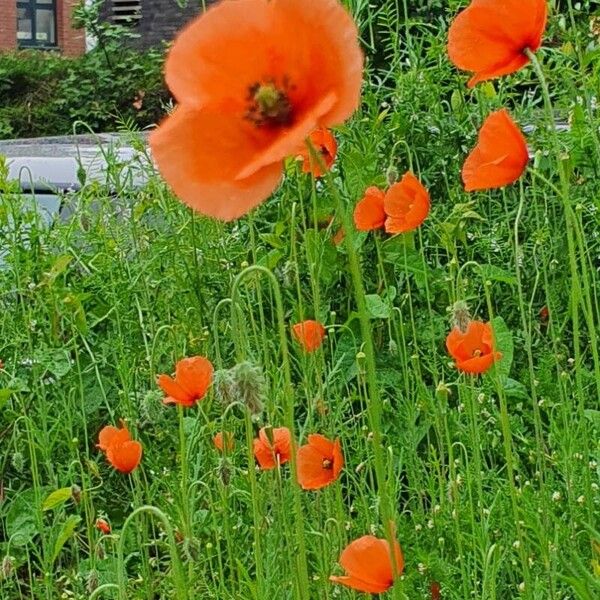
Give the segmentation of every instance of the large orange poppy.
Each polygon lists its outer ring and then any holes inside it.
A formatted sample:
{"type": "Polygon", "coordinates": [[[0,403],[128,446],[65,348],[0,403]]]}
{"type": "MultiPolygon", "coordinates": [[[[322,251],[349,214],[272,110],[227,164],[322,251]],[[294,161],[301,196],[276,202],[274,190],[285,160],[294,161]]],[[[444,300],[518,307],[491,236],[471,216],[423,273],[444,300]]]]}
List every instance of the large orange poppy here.
{"type": "Polygon", "coordinates": [[[301,446],[297,452],[297,475],[300,486],[306,490],[315,490],[327,486],[338,478],[344,464],[344,460],[339,440],[332,441],[319,434],[310,434],[308,438],[308,444],[301,446]]]}
{"type": "Polygon", "coordinates": [[[137,468],[141,460],[142,454],[142,447],[140,442],[131,439],[129,431],[123,422],[121,422],[121,427],[106,426],[100,432],[99,437],[98,448],[105,452],[108,462],[117,470],[123,473],[130,473],[137,468]]]}
{"type": "Polygon", "coordinates": [[[484,323],[480,321],[470,321],[465,332],[461,331],[458,327],[454,327],[447,337],[446,346],[449,353],[455,360],[456,367],[463,372],[474,374],[479,374],[488,370],[496,361],[500,360],[502,356],[500,352],[494,351],[494,344],[493,331],[490,323],[484,323]]]}
{"type": "Polygon", "coordinates": [[[359,105],[363,58],[359,45],[357,29],[351,17],[338,0],[321,0],[309,3],[303,0],[225,0],[210,8],[183,30],[174,43],[166,62],[166,80],[179,105],[150,137],[152,153],[160,171],[180,199],[201,213],[224,220],[231,220],[245,214],[271,194],[281,180],[284,158],[295,155],[305,139],[317,128],[334,126],[346,120],[359,105]]]}
{"type": "Polygon", "coordinates": [[[547,19],[547,0],[473,0],[469,6],[456,17],[449,30],[448,51],[450,59],[459,69],[475,73],[467,85],[474,87],[478,82],[498,77],[515,72],[527,64],[529,60],[525,53],[526,49],[536,52],[541,45],[547,19]]]}
{"type": "Polygon", "coordinates": [[[387,233],[395,234],[409,232],[419,227],[429,214],[430,204],[430,198],[427,190],[411,172],[407,172],[400,181],[391,186],[385,196],[384,203],[384,210],[386,215],[385,228],[387,233]]]}
{"type": "Polygon", "coordinates": [[[292,447],[290,430],[285,427],[280,428],[272,428],[268,433],[266,428],[261,428],[259,432],[259,436],[254,440],[253,445],[254,455],[262,470],[268,470],[272,469],[289,461],[291,457],[291,451],[292,447]]]}
{"type": "Polygon", "coordinates": [[[294,337],[300,344],[306,352],[315,352],[322,344],[326,334],[325,327],[319,322],[315,320],[305,320],[305,321],[292,325],[292,332],[294,337]]]}
{"type": "MultiPolygon", "coordinates": [[[[370,535],[366,535],[350,543],[341,554],[339,562],[346,572],[346,576],[330,576],[330,580],[362,592],[375,594],[385,592],[394,584],[394,577],[390,547],[388,541],[384,539],[380,539],[370,535]]],[[[402,574],[404,567],[404,560],[400,545],[395,540],[394,547],[396,571],[397,575],[402,574]]]]}
{"type": "Polygon", "coordinates": [[[328,171],[334,163],[337,153],[337,142],[331,131],[325,128],[319,128],[311,133],[308,138],[308,142],[305,142],[298,156],[302,161],[302,169],[304,173],[311,173],[315,177],[322,177],[325,173],[322,166],[328,171]],[[317,154],[319,158],[313,157],[309,148],[308,143],[310,143],[317,154]]]}
{"type": "Polygon", "coordinates": [[[166,404],[179,404],[186,407],[191,407],[204,397],[212,382],[213,372],[213,367],[210,361],[204,357],[200,356],[181,359],[176,365],[175,377],[173,378],[165,374],[160,375],[158,379],[158,384],[167,395],[163,401],[166,404]]]}
{"type": "Polygon", "coordinates": [[[515,182],[523,175],[528,163],[529,157],[526,140],[506,109],[502,109],[489,115],[483,124],[480,131],[477,144],[465,161],[462,171],[462,176],[466,191],[488,190],[505,186],[515,182]]]}

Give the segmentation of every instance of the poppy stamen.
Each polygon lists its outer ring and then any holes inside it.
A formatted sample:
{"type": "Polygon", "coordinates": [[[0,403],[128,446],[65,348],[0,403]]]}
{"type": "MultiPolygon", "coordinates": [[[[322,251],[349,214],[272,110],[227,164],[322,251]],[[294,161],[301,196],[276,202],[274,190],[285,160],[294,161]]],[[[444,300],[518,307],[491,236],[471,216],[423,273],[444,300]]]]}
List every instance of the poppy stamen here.
{"type": "Polygon", "coordinates": [[[322,463],[323,469],[328,470],[332,470],[333,468],[333,460],[326,458],[322,460],[322,463]]]}
{"type": "Polygon", "coordinates": [[[481,349],[475,349],[473,353],[473,357],[474,357],[478,358],[482,356],[483,353],[481,349]]]}
{"type": "Polygon", "coordinates": [[[244,117],[258,127],[274,127],[283,126],[291,124],[293,108],[287,93],[285,85],[283,90],[278,87],[272,82],[266,83],[255,83],[248,88],[248,97],[249,107],[244,117]]]}

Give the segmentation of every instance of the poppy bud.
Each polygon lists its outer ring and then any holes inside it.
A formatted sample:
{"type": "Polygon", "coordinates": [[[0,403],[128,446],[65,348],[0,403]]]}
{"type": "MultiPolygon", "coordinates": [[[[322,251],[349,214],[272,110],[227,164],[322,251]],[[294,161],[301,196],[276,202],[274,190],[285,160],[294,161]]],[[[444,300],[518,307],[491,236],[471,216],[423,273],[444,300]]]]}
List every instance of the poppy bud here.
{"type": "Polygon", "coordinates": [[[3,558],[1,566],[0,572],[5,580],[12,575],[14,571],[14,557],[7,555],[3,558]]]}
{"type": "Polygon", "coordinates": [[[109,524],[108,524],[106,520],[102,519],[97,519],[96,524],[95,522],[95,527],[104,534],[107,535],[111,533],[111,529],[109,524]]]}
{"type": "Polygon", "coordinates": [[[390,187],[395,184],[398,180],[399,176],[398,170],[393,166],[389,166],[386,172],[386,177],[388,184],[390,187]]]}
{"type": "Polygon", "coordinates": [[[471,317],[469,309],[467,303],[463,301],[458,301],[453,305],[452,310],[452,326],[458,328],[463,334],[467,330],[471,317]]]}
{"type": "Polygon", "coordinates": [[[261,413],[263,409],[263,401],[266,391],[266,383],[264,375],[261,368],[248,361],[245,361],[236,365],[230,370],[233,378],[237,395],[237,399],[245,405],[253,415],[257,415],[261,413]]]}
{"type": "Polygon", "coordinates": [[[80,487],[76,484],[71,485],[71,496],[75,504],[79,504],[81,500],[81,495],[82,491],[80,487]]]}

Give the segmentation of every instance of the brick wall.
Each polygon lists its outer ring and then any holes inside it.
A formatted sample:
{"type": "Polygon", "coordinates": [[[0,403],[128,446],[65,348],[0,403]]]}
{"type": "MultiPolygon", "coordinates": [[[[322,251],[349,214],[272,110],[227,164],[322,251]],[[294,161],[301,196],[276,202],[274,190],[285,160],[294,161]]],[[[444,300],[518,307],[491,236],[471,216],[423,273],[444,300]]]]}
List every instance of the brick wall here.
{"type": "Polygon", "coordinates": [[[85,43],[85,32],[82,30],[77,30],[72,27],[71,17],[73,9],[79,2],[79,0],[57,0],[57,39],[58,45],[62,53],[67,56],[77,56],[83,54],[86,48],[85,43]]]}
{"type": "MultiPolygon", "coordinates": [[[[132,30],[138,36],[129,43],[136,48],[143,49],[158,45],[162,42],[172,40],[180,29],[200,12],[201,0],[187,0],[187,6],[182,8],[178,6],[177,0],[141,0],[141,17],[132,30]]],[[[106,0],[102,12],[102,17],[110,22],[113,6],[112,0],[106,0]]],[[[207,0],[206,5],[210,4],[212,0],[207,0]]]]}
{"type": "MultiPolygon", "coordinates": [[[[76,56],[85,53],[85,32],[73,29],[71,23],[71,16],[73,8],[78,4],[78,0],[56,0],[56,21],[57,49],[67,56],[76,56]]],[[[0,0],[0,50],[13,50],[17,48],[16,26],[17,16],[16,0],[0,0]]]]}
{"type": "Polygon", "coordinates": [[[17,45],[16,34],[16,0],[0,0],[0,50],[8,50],[15,49],[17,45]]]}

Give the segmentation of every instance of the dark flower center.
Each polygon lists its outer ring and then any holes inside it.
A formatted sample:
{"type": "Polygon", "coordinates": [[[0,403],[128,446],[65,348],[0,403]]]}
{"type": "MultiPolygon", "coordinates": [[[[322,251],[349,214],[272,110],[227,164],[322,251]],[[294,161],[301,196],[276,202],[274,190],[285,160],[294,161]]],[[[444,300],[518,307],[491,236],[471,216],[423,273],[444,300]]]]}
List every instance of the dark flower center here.
{"type": "Polygon", "coordinates": [[[475,349],[473,353],[473,357],[478,358],[482,356],[483,355],[483,351],[480,349],[475,349]]]}
{"type": "Polygon", "coordinates": [[[333,460],[325,458],[322,462],[322,465],[325,470],[332,470],[333,468],[333,460]]]}
{"type": "Polygon", "coordinates": [[[258,127],[276,127],[290,125],[292,121],[292,116],[293,108],[287,92],[287,85],[284,85],[282,89],[273,82],[261,83],[256,82],[248,88],[248,108],[244,117],[258,127]]]}

